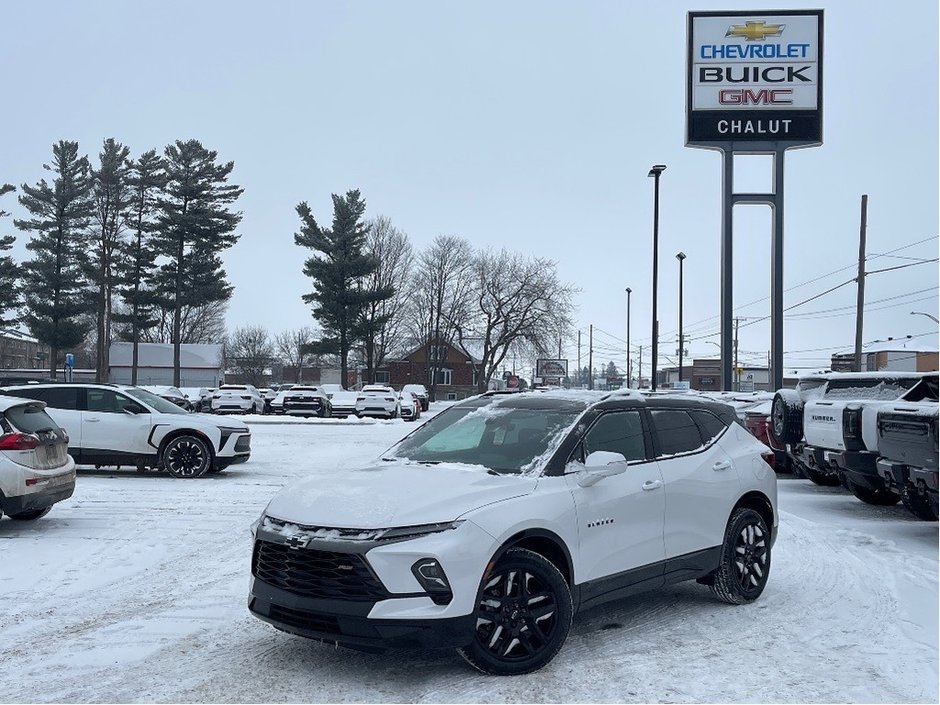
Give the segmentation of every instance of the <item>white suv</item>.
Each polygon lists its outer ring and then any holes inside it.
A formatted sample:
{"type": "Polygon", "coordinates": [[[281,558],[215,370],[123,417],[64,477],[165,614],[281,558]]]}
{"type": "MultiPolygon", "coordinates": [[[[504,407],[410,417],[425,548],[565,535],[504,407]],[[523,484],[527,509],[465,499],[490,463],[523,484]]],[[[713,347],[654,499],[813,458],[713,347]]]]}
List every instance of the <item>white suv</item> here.
{"type": "Polygon", "coordinates": [[[10,397],[0,397],[0,516],[6,514],[15,520],[32,520],[40,518],[49,512],[53,504],[71,497],[75,484],[75,463],[68,453],[68,439],[65,433],[43,409],[44,403],[10,397]]]}
{"type": "Polygon", "coordinates": [[[525,674],[548,663],[564,644],[574,612],[626,595],[693,578],[709,586],[718,598],[737,605],[755,600],[766,586],[777,525],[777,497],[771,450],[745,431],[729,406],[688,397],[643,397],[636,393],[561,392],[488,394],[456,404],[407,436],[373,465],[360,471],[305,479],[276,494],[255,526],[249,611],[283,631],[355,648],[456,646],[473,666],[492,674],[525,674]]]}
{"type": "Polygon", "coordinates": [[[70,453],[80,465],[127,465],[142,470],[146,467],[161,468],[178,478],[195,478],[207,473],[218,473],[230,465],[247,461],[250,455],[250,431],[243,423],[232,420],[221,421],[218,417],[187,412],[170,402],[142,389],[130,386],[77,384],[37,384],[4,388],[5,395],[35,399],[46,402],[48,414],[68,433],[70,453]]]}
{"type": "Polygon", "coordinates": [[[357,416],[382,416],[388,419],[396,418],[399,414],[399,395],[393,388],[382,385],[365,385],[357,395],[355,411],[357,416]]]}
{"type": "Polygon", "coordinates": [[[258,389],[251,385],[221,385],[211,396],[211,411],[215,413],[230,413],[263,414],[265,406],[265,401],[258,389]]]}

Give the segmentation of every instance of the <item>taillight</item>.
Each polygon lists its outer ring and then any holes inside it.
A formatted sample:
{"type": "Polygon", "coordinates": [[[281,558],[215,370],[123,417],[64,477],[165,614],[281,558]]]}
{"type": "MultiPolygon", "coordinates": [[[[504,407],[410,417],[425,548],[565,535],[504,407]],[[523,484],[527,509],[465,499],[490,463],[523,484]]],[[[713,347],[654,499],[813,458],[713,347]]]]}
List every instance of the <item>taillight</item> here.
{"type": "Polygon", "coordinates": [[[766,451],[761,453],[761,457],[765,463],[766,463],[772,468],[770,469],[775,469],[776,454],[772,451],[766,451]]]}
{"type": "Polygon", "coordinates": [[[389,401],[394,402],[395,400],[394,398],[386,397],[385,396],[385,401],[389,401]]]}
{"type": "Polygon", "coordinates": [[[36,448],[40,445],[39,439],[34,435],[18,433],[8,433],[0,436],[0,451],[11,451],[32,450],[36,448]]]}
{"type": "Polygon", "coordinates": [[[240,398],[244,400],[250,400],[253,398],[249,395],[244,395],[240,397],[240,398]]]}

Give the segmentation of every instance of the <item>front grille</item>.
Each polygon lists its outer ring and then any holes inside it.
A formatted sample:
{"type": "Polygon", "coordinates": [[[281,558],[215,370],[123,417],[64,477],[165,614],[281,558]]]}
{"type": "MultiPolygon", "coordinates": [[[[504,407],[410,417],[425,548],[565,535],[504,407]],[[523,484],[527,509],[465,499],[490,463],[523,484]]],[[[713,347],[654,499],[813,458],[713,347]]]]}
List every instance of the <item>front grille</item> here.
{"type": "Polygon", "coordinates": [[[252,566],[253,575],[265,583],[303,597],[360,601],[375,601],[387,598],[388,592],[372,574],[360,555],[307,549],[292,549],[285,545],[259,540],[255,545],[252,566]]]}
{"type": "Polygon", "coordinates": [[[295,610],[277,605],[271,604],[269,613],[270,617],[284,624],[307,630],[337,634],[341,633],[336,616],[295,610]]]}
{"type": "Polygon", "coordinates": [[[235,452],[243,452],[250,451],[250,435],[241,435],[237,440],[234,449],[235,452]]]}

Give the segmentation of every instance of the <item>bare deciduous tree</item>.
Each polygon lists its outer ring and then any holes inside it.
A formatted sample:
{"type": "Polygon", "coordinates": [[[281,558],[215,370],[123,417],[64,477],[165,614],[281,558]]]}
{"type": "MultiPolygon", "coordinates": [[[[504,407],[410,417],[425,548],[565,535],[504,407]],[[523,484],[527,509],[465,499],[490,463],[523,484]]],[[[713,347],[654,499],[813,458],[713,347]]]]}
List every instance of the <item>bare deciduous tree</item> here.
{"type": "Polygon", "coordinates": [[[431,401],[435,400],[437,379],[444,362],[434,354],[435,347],[455,341],[455,322],[460,321],[471,291],[474,256],[472,247],[469,242],[459,237],[439,235],[428,249],[420,253],[418,257],[411,298],[411,310],[408,318],[411,337],[424,347],[427,355],[427,379],[431,401]]]}
{"type": "MultiPolygon", "coordinates": [[[[196,306],[182,306],[181,311],[181,343],[190,343],[215,344],[223,341],[226,333],[225,318],[227,301],[218,301],[213,303],[196,306]]],[[[141,336],[142,342],[172,343],[174,310],[167,308],[155,310],[155,318],[159,319],[157,325],[143,332],[141,336]]],[[[131,340],[122,329],[121,337],[126,340],[131,340]]]]}
{"type": "Polygon", "coordinates": [[[227,340],[225,345],[226,367],[241,376],[245,383],[254,385],[259,387],[264,386],[265,374],[274,359],[274,347],[266,329],[260,326],[245,326],[235,330],[227,340]]]}
{"type": "Polygon", "coordinates": [[[276,335],[274,339],[274,346],[277,354],[285,365],[294,369],[295,373],[295,382],[302,383],[302,369],[305,362],[308,358],[305,348],[318,337],[317,332],[312,327],[305,327],[298,329],[285,331],[276,335]]]}
{"type": "Polygon", "coordinates": [[[473,284],[472,303],[452,322],[456,335],[457,345],[470,356],[472,348],[477,348],[480,356],[478,391],[484,391],[506,357],[513,352],[548,354],[558,340],[571,326],[570,312],[575,288],[560,281],[553,261],[537,258],[525,258],[518,254],[502,250],[498,252],[485,252],[477,255],[473,265],[473,284]]]}
{"type": "Polygon", "coordinates": [[[414,258],[412,247],[407,235],[393,226],[388,217],[380,216],[371,222],[365,250],[374,257],[378,264],[377,269],[363,279],[362,285],[365,290],[374,293],[390,290],[394,292],[390,298],[369,301],[364,307],[360,327],[362,342],[360,351],[365,362],[368,381],[374,381],[374,370],[382,366],[391,346],[400,341],[405,322],[404,317],[411,294],[411,283],[414,258]]]}

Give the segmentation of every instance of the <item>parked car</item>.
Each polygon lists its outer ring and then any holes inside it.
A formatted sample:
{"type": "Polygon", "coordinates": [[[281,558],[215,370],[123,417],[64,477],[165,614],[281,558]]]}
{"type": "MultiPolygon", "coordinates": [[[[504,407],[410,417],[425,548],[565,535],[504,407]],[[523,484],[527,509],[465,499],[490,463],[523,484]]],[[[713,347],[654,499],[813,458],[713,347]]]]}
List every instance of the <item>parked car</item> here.
{"type": "Polygon", "coordinates": [[[802,378],[794,390],[779,390],[775,395],[772,408],[773,432],[778,442],[786,445],[789,457],[807,478],[820,485],[836,486],[842,483],[832,451],[845,451],[842,435],[842,412],[849,402],[897,400],[918,383],[924,374],[911,372],[833,373],[809,378],[805,387],[802,378]]]}
{"type": "Polygon", "coordinates": [[[399,414],[399,403],[398,394],[393,388],[382,385],[365,385],[357,395],[356,408],[356,415],[360,417],[365,416],[382,416],[389,419],[396,418],[399,414]]]}
{"type": "Polygon", "coordinates": [[[182,409],[186,411],[194,411],[194,406],[180,388],[169,386],[139,385],[139,387],[175,404],[182,409]]]}
{"type": "Polygon", "coordinates": [[[254,526],[249,611],[283,631],[356,649],[455,646],[474,667],[491,674],[527,674],[550,662],[565,642],[574,612],[637,592],[691,579],[707,585],[721,601],[739,605],[757,600],[767,583],[778,523],[776,477],[768,462],[772,453],[742,428],[729,406],[681,396],[647,399],[636,393],[525,393],[481,395],[454,405],[415,430],[368,467],[339,476],[319,474],[286,487],[272,499],[254,526]]]}
{"type": "Polygon", "coordinates": [[[211,403],[211,412],[216,413],[244,413],[263,414],[265,403],[257,388],[251,385],[222,385],[213,393],[211,403]]]}
{"type": "Polygon", "coordinates": [[[420,399],[411,391],[407,391],[403,389],[399,394],[399,405],[401,418],[405,421],[414,421],[420,417],[422,409],[420,399]]]}
{"type": "Polygon", "coordinates": [[[45,403],[9,396],[0,396],[0,492],[0,518],[5,514],[15,520],[35,520],[47,514],[54,504],[72,496],[75,485],[75,463],[68,453],[68,435],[44,410],[45,403]]]}
{"type": "Polygon", "coordinates": [[[271,413],[271,403],[277,395],[278,393],[275,389],[264,387],[266,388],[259,388],[258,391],[264,403],[262,413],[271,413]]]}
{"type": "Polygon", "coordinates": [[[284,394],[282,405],[282,412],[286,415],[294,415],[307,417],[316,416],[323,418],[331,416],[332,412],[330,402],[325,393],[318,386],[296,385],[284,394]]]}
{"type": "Polygon", "coordinates": [[[938,437],[938,401],[930,401],[887,404],[878,409],[876,427],[879,457],[875,468],[888,488],[899,495],[905,507],[915,516],[923,520],[934,521],[938,519],[938,437]]]}
{"type": "Polygon", "coordinates": [[[136,466],[139,471],[149,467],[165,470],[177,478],[195,478],[207,473],[218,473],[233,464],[247,461],[250,456],[250,431],[243,423],[232,420],[220,421],[217,417],[185,412],[174,404],[139,387],[75,383],[61,383],[7,387],[2,394],[46,402],[48,415],[68,434],[69,452],[78,464],[102,466],[136,466]]]}
{"type": "Polygon", "coordinates": [[[403,386],[402,391],[410,391],[416,395],[420,402],[422,411],[427,411],[429,407],[429,393],[424,384],[407,384],[403,386]]]}
{"type": "Polygon", "coordinates": [[[356,405],[359,392],[342,390],[338,391],[328,392],[333,416],[343,418],[356,414],[356,405]]]}
{"type": "Polygon", "coordinates": [[[211,410],[211,394],[213,390],[203,387],[181,387],[180,390],[189,401],[192,406],[192,410],[198,413],[207,412],[211,410]]]}

